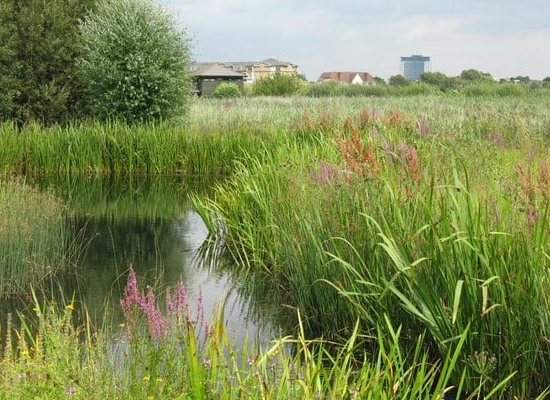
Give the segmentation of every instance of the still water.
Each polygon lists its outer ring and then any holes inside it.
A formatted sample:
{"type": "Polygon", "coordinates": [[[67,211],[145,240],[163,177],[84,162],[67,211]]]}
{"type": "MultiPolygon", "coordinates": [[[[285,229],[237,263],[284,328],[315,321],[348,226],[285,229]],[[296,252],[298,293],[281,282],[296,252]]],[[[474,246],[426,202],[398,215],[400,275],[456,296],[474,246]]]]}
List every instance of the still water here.
{"type": "Polygon", "coordinates": [[[40,180],[35,183],[44,190],[51,190],[67,204],[67,225],[72,235],[82,246],[75,261],[76,269],[71,279],[61,280],[66,297],[73,293],[78,302],[84,305],[94,321],[100,323],[107,318],[114,327],[123,320],[119,304],[127,279],[129,268],[133,267],[141,282],[158,287],[174,286],[180,279],[185,283],[190,309],[198,302],[201,295],[206,319],[225,295],[229,297],[225,309],[226,323],[236,342],[241,342],[245,335],[265,338],[273,332],[272,324],[266,313],[262,313],[240,294],[240,283],[227,272],[218,270],[215,265],[205,266],[199,255],[199,249],[207,237],[208,232],[201,218],[192,208],[190,196],[206,196],[211,189],[214,182],[172,177],[155,177],[122,179],[76,176],[63,180],[40,180]]]}

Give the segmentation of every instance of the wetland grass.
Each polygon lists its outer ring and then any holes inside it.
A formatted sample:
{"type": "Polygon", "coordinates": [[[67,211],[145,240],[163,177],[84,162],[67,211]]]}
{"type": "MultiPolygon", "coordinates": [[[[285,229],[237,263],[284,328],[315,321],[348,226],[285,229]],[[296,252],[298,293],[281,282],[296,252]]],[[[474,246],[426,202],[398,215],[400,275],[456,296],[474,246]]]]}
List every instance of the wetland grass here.
{"type": "Polygon", "coordinates": [[[75,245],[69,242],[64,223],[65,205],[50,192],[42,192],[20,179],[2,179],[0,184],[0,298],[19,294],[28,290],[30,285],[39,286],[46,281],[71,265],[70,259],[76,250],[75,245]]]}
{"type": "MultiPolygon", "coordinates": [[[[201,398],[463,398],[544,398],[548,393],[550,346],[550,297],[547,292],[548,271],[550,176],[546,149],[550,130],[547,98],[532,96],[511,99],[458,96],[414,96],[399,98],[310,99],[207,101],[194,102],[188,124],[131,127],[115,124],[93,124],[46,129],[31,125],[18,132],[9,123],[1,126],[0,170],[11,173],[64,174],[77,171],[92,174],[177,173],[229,173],[228,179],[218,184],[210,199],[193,201],[221,247],[213,253],[232,262],[235,274],[259,289],[246,289],[252,300],[266,301],[266,290],[282,302],[294,321],[296,335],[275,342],[271,348],[243,348],[240,360],[256,360],[250,365],[236,363],[238,350],[229,346],[219,321],[211,323],[217,337],[199,351],[194,351],[195,342],[176,343],[191,351],[177,359],[160,344],[145,336],[135,349],[146,363],[162,361],[162,373],[173,369],[189,378],[185,383],[153,379],[136,365],[125,373],[126,380],[113,381],[117,375],[106,371],[102,363],[86,365],[86,371],[101,371],[99,375],[82,378],[76,392],[86,398],[101,376],[109,385],[104,398],[139,398],[162,395],[201,398]],[[307,340],[313,337],[324,337],[320,343],[307,340]],[[222,368],[212,368],[213,357],[222,368]]],[[[29,367],[22,349],[17,356],[4,357],[2,365],[10,383],[15,373],[29,367]]],[[[59,394],[68,385],[55,380],[59,394]]],[[[7,386],[6,393],[17,394],[15,385],[7,386]]],[[[184,337],[198,337],[193,329],[184,337]]]]}
{"type": "MultiPolygon", "coordinates": [[[[457,369],[468,332],[462,333],[450,347],[448,356],[433,364],[423,349],[423,336],[416,337],[413,352],[403,346],[401,328],[394,328],[387,317],[381,321],[374,340],[378,342],[377,352],[365,352],[359,325],[355,325],[347,340],[340,344],[320,340],[308,340],[301,329],[295,337],[286,336],[263,345],[247,340],[242,347],[236,347],[224,322],[224,306],[223,301],[207,325],[202,319],[200,304],[192,305],[186,303],[185,290],[181,284],[166,290],[166,300],[152,289],[141,290],[138,280],[132,270],[121,303],[125,315],[124,326],[114,336],[95,331],[85,316],[82,325],[75,325],[75,304],[71,301],[60,304],[34,302],[36,326],[31,326],[31,319],[10,320],[6,332],[7,340],[0,357],[0,398],[151,399],[177,398],[186,399],[336,399],[438,399],[449,396],[466,399],[480,398],[481,390],[465,393],[463,383],[465,378],[457,369]],[[451,377],[459,373],[459,386],[453,386],[451,377]]],[[[511,376],[501,381],[491,381],[492,389],[484,398],[500,398],[511,376]]]]}
{"type": "Polygon", "coordinates": [[[359,125],[360,117],[343,124],[336,121],[325,132],[326,142],[297,144],[242,166],[209,202],[196,202],[209,227],[224,226],[223,245],[230,257],[246,267],[245,279],[270,281],[281,293],[284,302],[303,314],[303,324],[311,336],[346,337],[353,331],[353,321],[360,320],[361,332],[373,336],[384,318],[402,326],[402,339],[414,349],[414,338],[425,335],[423,347],[435,361],[449,356],[447,346],[455,346],[462,333],[466,331],[458,368],[464,376],[452,382],[470,392],[480,390],[486,397],[499,381],[507,381],[507,397],[532,398],[545,391],[549,377],[550,342],[546,338],[550,313],[545,285],[548,278],[548,179],[546,154],[540,150],[528,153],[528,148],[539,148],[544,132],[527,130],[520,116],[498,119],[490,126],[468,125],[464,132],[430,132],[406,112],[388,111],[359,125]],[[484,133],[497,127],[506,139],[484,133]]]}

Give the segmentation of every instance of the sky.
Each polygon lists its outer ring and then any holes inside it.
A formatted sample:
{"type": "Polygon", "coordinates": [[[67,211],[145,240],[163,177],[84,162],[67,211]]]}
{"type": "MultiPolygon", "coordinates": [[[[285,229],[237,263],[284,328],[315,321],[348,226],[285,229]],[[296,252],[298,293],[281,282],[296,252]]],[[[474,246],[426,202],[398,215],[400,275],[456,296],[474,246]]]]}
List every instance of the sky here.
{"type": "Polygon", "coordinates": [[[442,72],[449,76],[457,76],[463,70],[472,68],[491,73],[496,79],[527,75],[532,79],[542,79],[550,75],[550,0],[286,0],[164,0],[161,4],[171,11],[193,39],[195,61],[257,61],[272,57],[298,65],[298,71],[314,82],[323,71],[364,71],[385,79],[400,73],[400,57],[419,54],[431,57],[431,71],[442,72]]]}

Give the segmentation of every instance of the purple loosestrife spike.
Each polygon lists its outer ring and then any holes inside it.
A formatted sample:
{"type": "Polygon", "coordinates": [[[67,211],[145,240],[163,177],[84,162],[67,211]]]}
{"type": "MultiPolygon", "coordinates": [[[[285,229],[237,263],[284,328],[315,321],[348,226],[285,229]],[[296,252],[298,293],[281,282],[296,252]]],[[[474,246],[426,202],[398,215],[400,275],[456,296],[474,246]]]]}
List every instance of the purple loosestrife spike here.
{"type": "Polygon", "coordinates": [[[377,110],[374,108],[372,108],[370,112],[370,117],[371,119],[375,119],[377,116],[377,110]]]}
{"type": "Polygon", "coordinates": [[[124,290],[124,297],[120,302],[121,306],[125,312],[128,311],[132,304],[137,304],[139,301],[139,295],[137,285],[137,280],[134,269],[132,267],[130,270],[127,284],[124,290]]]}
{"type": "Polygon", "coordinates": [[[146,316],[150,335],[155,339],[160,340],[166,337],[167,333],[167,327],[166,322],[160,311],[156,306],[155,296],[151,287],[148,285],[148,292],[146,297],[141,299],[142,301],[140,306],[142,310],[146,316]]]}
{"type": "Polygon", "coordinates": [[[186,307],[186,292],[184,284],[182,281],[179,281],[177,288],[176,295],[176,311],[178,315],[183,312],[186,307]]]}
{"type": "Polygon", "coordinates": [[[175,313],[176,309],[175,302],[173,298],[170,290],[167,290],[166,295],[166,305],[168,313],[168,315],[172,315],[175,313]]]}
{"type": "Polygon", "coordinates": [[[335,182],[338,178],[339,171],[337,167],[333,165],[328,163],[323,160],[320,164],[318,172],[310,171],[310,176],[314,182],[320,185],[335,182]]]}

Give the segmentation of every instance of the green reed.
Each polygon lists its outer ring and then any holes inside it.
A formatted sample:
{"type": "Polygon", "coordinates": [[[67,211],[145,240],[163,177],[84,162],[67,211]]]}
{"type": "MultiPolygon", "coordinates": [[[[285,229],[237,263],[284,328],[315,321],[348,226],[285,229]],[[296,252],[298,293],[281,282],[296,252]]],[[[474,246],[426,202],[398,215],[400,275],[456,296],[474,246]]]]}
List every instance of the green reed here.
{"type": "MultiPolygon", "coordinates": [[[[481,99],[464,96],[426,96],[399,97],[315,98],[297,97],[281,99],[263,98],[245,98],[232,100],[200,99],[193,102],[187,120],[131,126],[116,122],[104,123],[85,121],[66,126],[44,127],[31,123],[18,130],[15,124],[7,123],[0,124],[0,171],[12,173],[53,174],[64,175],[75,172],[94,174],[105,173],[114,174],[148,173],[226,174],[233,171],[235,161],[259,155],[266,149],[271,151],[290,140],[302,139],[308,118],[329,126],[333,123],[342,124],[348,117],[358,114],[360,110],[370,110],[382,115],[398,110],[408,115],[413,126],[422,120],[428,125],[432,134],[452,148],[457,141],[463,148],[473,141],[486,142],[487,137],[497,141],[501,138],[505,143],[525,152],[530,150],[525,146],[533,146],[540,150],[550,126],[550,119],[545,112],[545,99],[537,96],[509,99],[481,99]]],[[[306,129],[308,133],[314,134],[315,130],[306,129]]]]}
{"type": "Polygon", "coordinates": [[[64,223],[65,205],[50,192],[42,192],[19,179],[15,180],[5,179],[0,182],[0,298],[16,294],[26,290],[30,284],[37,285],[56,275],[58,271],[66,268],[71,265],[71,259],[77,250],[75,243],[69,242],[64,223]]]}
{"type": "MultiPolygon", "coordinates": [[[[176,398],[211,399],[322,399],[326,398],[375,399],[385,398],[402,399],[479,398],[481,391],[466,392],[464,387],[465,375],[459,376],[459,385],[453,386],[450,378],[459,371],[460,357],[468,332],[464,331],[457,339],[447,357],[433,364],[422,347],[423,335],[417,337],[412,351],[402,344],[402,328],[393,326],[388,318],[381,320],[374,339],[379,344],[376,352],[366,352],[362,344],[365,339],[356,324],[346,341],[340,344],[307,339],[302,328],[295,337],[287,336],[260,345],[248,339],[238,348],[233,342],[224,321],[224,306],[223,301],[207,325],[201,322],[200,313],[192,312],[193,305],[187,304],[181,286],[167,290],[166,302],[152,292],[141,292],[137,279],[131,274],[122,303],[125,313],[124,326],[119,333],[93,329],[85,313],[79,325],[75,323],[78,314],[74,300],[59,304],[39,302],[33,292],[34,318],[30,319],[21,314],[17,320],[10,316],[5,334],[6,343],[0,356],[0,398],[151,399],[176,398]]],[[[502,398],[509,383],[515,377],[511,375],[500,381],[491,381],[493,388],[484,398],[502,398]]]]}
{"type": "MultiPolygon", "coordinates": [[[[541,137],[524,130],[516,117],[506,123],[511,136],[503,138],[469,130],[449,137],[416,124],[409,114],[393,111],[374,117],[356,117],[342,124],[336,121],[331,125],[313,123],[312,128],[323,132],[320,141],[298,142],[241,166],[228,182],[221,185],[212,200],[195,202],[213,233],[220,235],[224,251],[243,268],[243,278],[253,283],[268,281],[283,303],[302,312],[308,333],[347,337],[358,317],[363,332],[373,335],[384,316],[403,327],[403,337],[413,348],[414,338],[426,333],[423,346],[435,360],[444,357],[468,327],[459,368],[465,379],[453,377],[453,382],[472,392],[478,389],[487,396],[499,381],[511,376],[509,396],[532,397],[545,390],[549,376],[547,362],[550,350],[547,339],[548,299],[544,286],[547,279],[548,217],[546,212],[550,193],[550,169],[542,153],[522,153],[531,144],[537,144],[541,137]]],[[[251,293],[254,300],[260,300],[266,292],[251,293]]]]}

